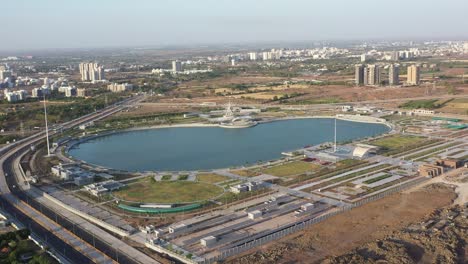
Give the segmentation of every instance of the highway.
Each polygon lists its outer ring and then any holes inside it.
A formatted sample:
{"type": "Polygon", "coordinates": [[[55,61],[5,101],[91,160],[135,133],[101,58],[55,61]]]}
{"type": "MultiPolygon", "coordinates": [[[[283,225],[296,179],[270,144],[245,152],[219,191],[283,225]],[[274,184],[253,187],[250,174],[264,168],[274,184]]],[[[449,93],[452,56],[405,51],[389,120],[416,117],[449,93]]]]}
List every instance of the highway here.
{"type": "MultiPolygon", "coordinates": [[[[57,253],[72,263],[149,263],[159,263],[141,252],[122,242],[120,238],[115,237],[75,215],[71,217],[70,213],[59,210],[52,208],[50,204],[39,202],[41,197],[30,192],[28,185],[18,171],[20,157],[29,150],[30,146],[37,144],[45,138],[45,131],[31,136],[0,149],[0,206],[28,228],[48,246],[54,248],[57,253]],[[111,245],[120,245],[117,248],[111,245]],[[68,217],[63,215],[68,213],[68,217]]],[[[79,125],[106,117],[120,111],[128,105],[140,101],[142,97],[133,97],[115,105],[110,106],[101,111],[84,116],[56,127],[61,127],[65,130],[79,125]]],[[[51,136],[58,132],[49,131],[51,136]]]]}

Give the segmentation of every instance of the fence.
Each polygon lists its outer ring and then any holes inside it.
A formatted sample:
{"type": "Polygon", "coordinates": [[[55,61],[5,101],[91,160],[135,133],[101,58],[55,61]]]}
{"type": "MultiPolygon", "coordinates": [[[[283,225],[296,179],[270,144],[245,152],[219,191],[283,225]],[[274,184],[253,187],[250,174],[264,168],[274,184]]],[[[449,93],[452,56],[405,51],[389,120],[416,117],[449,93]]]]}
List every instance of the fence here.
{"type": "Polygon", "coordinates": [[[340,208],[326,214],[321,215],[312,219],[308,219],[266,236],[254,239],[250,241],[224,251],[218,255],[199,262],[201,264],[208,264],[225,259],[228,257],[238,254],[271,241],[276,240],[293,233],[302,230],[307,227],[320,222],[338,214],[351,210],[351,209],[365,204],[385,197],[389,195],[417,185],[429,179],[424,177],[408,182],[402,184],[373,196],[364,199],[349,205],[340,208]]]}

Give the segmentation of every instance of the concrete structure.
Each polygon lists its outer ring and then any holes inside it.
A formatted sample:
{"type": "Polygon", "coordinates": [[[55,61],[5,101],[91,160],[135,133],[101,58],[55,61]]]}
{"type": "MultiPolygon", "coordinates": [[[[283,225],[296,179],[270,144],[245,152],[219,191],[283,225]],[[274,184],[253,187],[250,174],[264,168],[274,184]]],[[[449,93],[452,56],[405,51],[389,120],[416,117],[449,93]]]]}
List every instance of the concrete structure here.
{"type": "Polygon", "coordinates": [[[435,113],[435,111],[434,110],[420,109],[415,109],[410,112],[411,115],[434,115],[435,113]]]}
{"type": "Polygon", "coordinates": [[[31,97],[36,98],[41,98],[45,95],[49,95],[50,93],[50,89],[47,87],[38,87],[40,88],[36,88],[32,89],[32,93],[31,97]]]}
{"type": "Polygon", "coordinates": [[[424,165],[420,165],[418,170],[420,175],[422,176],[426,176],[433,177],[438,176],[443,173],[444,170],[442,166],[440,166],[429,164],[422,164],[424,165]]]}
{"type": "Polygon", "coordinates": [[[172,71],[175,72],[181,72],[182,70],[182,63],[180,61],[176,60],[177,61],[172,61],[172,71]]]}
{"type": "Polygon", "coordinates": [[[92,182],[93,181],[89,181],[90,179],[94,180],[94,178],[95,174],[84,170],[72,163],[69,164],[60,164],[52,167],[51,170],[52,174],[64,180],[75,180],[77,177],[77,182],[76,180],[75,184],[80,185],[88,184],[92,182]]]}
{"type": "Polygon", "coordinates": [[[368,65],[367,70],[367,85],[379,85],[380,83],[380,66],[376,65],[368,65]]]}
{"type": "Polygon", "coordinates": [[[99,196],[105,193],[106,193],[117,190],[118,190],[126,185],[112,180],[108,180],[110,181],[107,181],[91,184],[84,187],[86,191],[95,196],[99,196]]]}
{"type": "Polygon", "coordinates": [[[84,97],[88,96],[88,90],[84,88],[78,88],[76,91],[77,98],[78,97],[84,97]]]}
{"type": "Polygon", "coordinates": [[[420,81],[420,67],[416,65],[412,65],[407,67],[407,84],[410,85],[419,85],[420,81]]]}
{"type": "Polygon", "coordinates": [[[399,65],[397,64],[391,64],[389,67],[389,85],[398,85],[399,83],[399,65]]]}
{"type": "Polygon", "coordinates": [[[437,161],[436,160],[436,165],[446,167],[455,169],[459,168],[463,166],[463,162],[461,160],[455,159],[441,159],[437,161]]]}
{"type": "Polygon", "coordinates": [[[0,82],[2,82],[7,78],[11,77],[11,72],[6,70],[0,70],[0,82]]]}
{"type": "Polygon", "coordinates": [[[364,84],[364,80],[365,68],[362,64],[357,64],[359,65],[355,65],[355,84],[358,85],[362,85],[364,84]]]}
{"type": "Polygon", "coordinates": [[[253,220],[258,218],[262,216],[262,212],[260,210],[256,210],[248,213],[248,218],[253,220]]]}
{"type": "Polygon", "coordinates": [[[252,61],[256,61],[257,59],[257,53],[255,52],[250,52],[249,54],[248,52],[249,59],[252,61]]]}
{"type": "Polygon", "coordinates": [[[104,70],[104,68],[97,63],[80,63],[79,66],[82,81],[92,81],[92,82],[105,79],[104,70]]]}
{"type": "Polygon", "coordinates": [[[218,239],[214,236],[210,236],[200,239],[200,242],[202,246],[206,247],[210,247],[216,244],[217,240],[218,239]]]}
{"type": "Polygon", "coordinates": [[[16,102],[25,100],[27,96],[27,92],[25,90],[21,90],[9,92],[8,90],[5,90],[5,97],[8,102],[16,102]]]}
{"type": "Polygon", "coordinates": [[[114,84],[109,84],[107,87],[108,90],[112,92],[121,92],[128,91],[133,89],[133,85],[131,84],[126,83],[122,84],[112,83],[114,84]]]}
{"type": "Polygon", "coordinates": [[[365,146],[366,145],[360,145],[358,144],[354,150],[352,156],[359,159],[368,158],[370,155],[375,154],[378,149],[378,147],[373,146],[369,145],[365,146]]]}
{"type": "Polygon", "coordinates": [[[234,193],[240,193],[249,191],[253,191],[258,190],[264,188],[264,186],[263,182],[248,182],[248,183],[236,185],[237,186],[232,186],[230,187],[230,191],[234,193]]]}
{"type": "Polygon", "coordinates": [[[171,234],[179,232],[184,230],[188,228],[185,224],[178,224],[180,225],[170,226],[169,229],[169,233],[171,233],[171,234]]]}

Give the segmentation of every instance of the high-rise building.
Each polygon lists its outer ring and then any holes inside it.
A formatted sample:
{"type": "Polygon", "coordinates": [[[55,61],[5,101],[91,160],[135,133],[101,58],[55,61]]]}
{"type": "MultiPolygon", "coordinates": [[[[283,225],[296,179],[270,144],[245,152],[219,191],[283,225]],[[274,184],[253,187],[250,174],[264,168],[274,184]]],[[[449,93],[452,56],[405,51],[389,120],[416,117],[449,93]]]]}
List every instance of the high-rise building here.
{"type": "Polygon", "coordinates": [[[249,58],[250,60],[255,61],[257,60],[257,53],[255,52],[250,52],[249,54],[248,52],[249,58]]]}
{"type": "Polygon", "coordinates": [[[412,65],[407,67],[407,84],[412,85],[419,85],[420,81],[420,67],[417,65],[412,65]]]}
{"type": "Polygon", "coordinates": [[[11,77],[11,72],[6,70],[0,70],[0,82],[3,82],[6,78],[11,77]]]}
{"type": "Polygon", "coordinates": [[[393,61],[398,61],[399,59],[399,51],[394,51],[391,53],[391,57],[390,60],[393,61]]]}
{"type": "Polygon", "coordinates": [[[182,63],[180,61],[176,60],[177,61],[172,61],[172,71],[175,72],[181,72],[182,70],[182,63]]]}
{"type": "Polygon", "coordinates": [[[358,85],[363,85],[364,83],[364,79],[365,71],[364,73],[365,67],[361,64],[357,64],[359,65],[355,65],[355,84],[358,85]]]}
{"type": "Polygon", "coordinates": [[[380,83],[380,67],[377,65],[368,65],[368,85],[379,85],[380,83]]]}
{"type": "Polygon", "coordinates": [[[368,58],[367,54],[362,54],[361,57],[361,62],[366,62],[368,58]]]}
{"type": "Polygon", "coordinates": [[[398,85],[399,83],[399,65],[395,64],[391,64],[389,67],[389,85],[398,85]]]}
{"type": "Polygon", "coordinates": [[[104,72],[104,68],[98,64],[96,63],[80,63],[79,67],[81,76],[82,77],[82,81],[93,81],[104,80],[105,78],[104,72]]]}

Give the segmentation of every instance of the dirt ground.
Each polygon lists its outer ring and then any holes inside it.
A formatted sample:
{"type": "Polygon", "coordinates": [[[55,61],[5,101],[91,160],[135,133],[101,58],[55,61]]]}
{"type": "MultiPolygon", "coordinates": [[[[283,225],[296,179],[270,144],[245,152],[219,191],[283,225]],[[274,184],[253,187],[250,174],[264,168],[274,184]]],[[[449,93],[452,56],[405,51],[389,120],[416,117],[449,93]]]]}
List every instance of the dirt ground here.
{"type": "Polygon", "coordinates": [[[328,257],[342,255],[364,244],[378,239],[382,239],[393,232],[401,229],[412,223],[418,223],[437,209],[450,205],[455,198],[455,194],[452,189],[443,185],[432,185],[420,190],[416,190],[408,193],[398,193],[347,212],[333,217],[321,223],[315,225],[300,233],[269,244],[256,251],[252,251],[234,260],[230,260],[229,263],[317,263],[328,257]]]}

